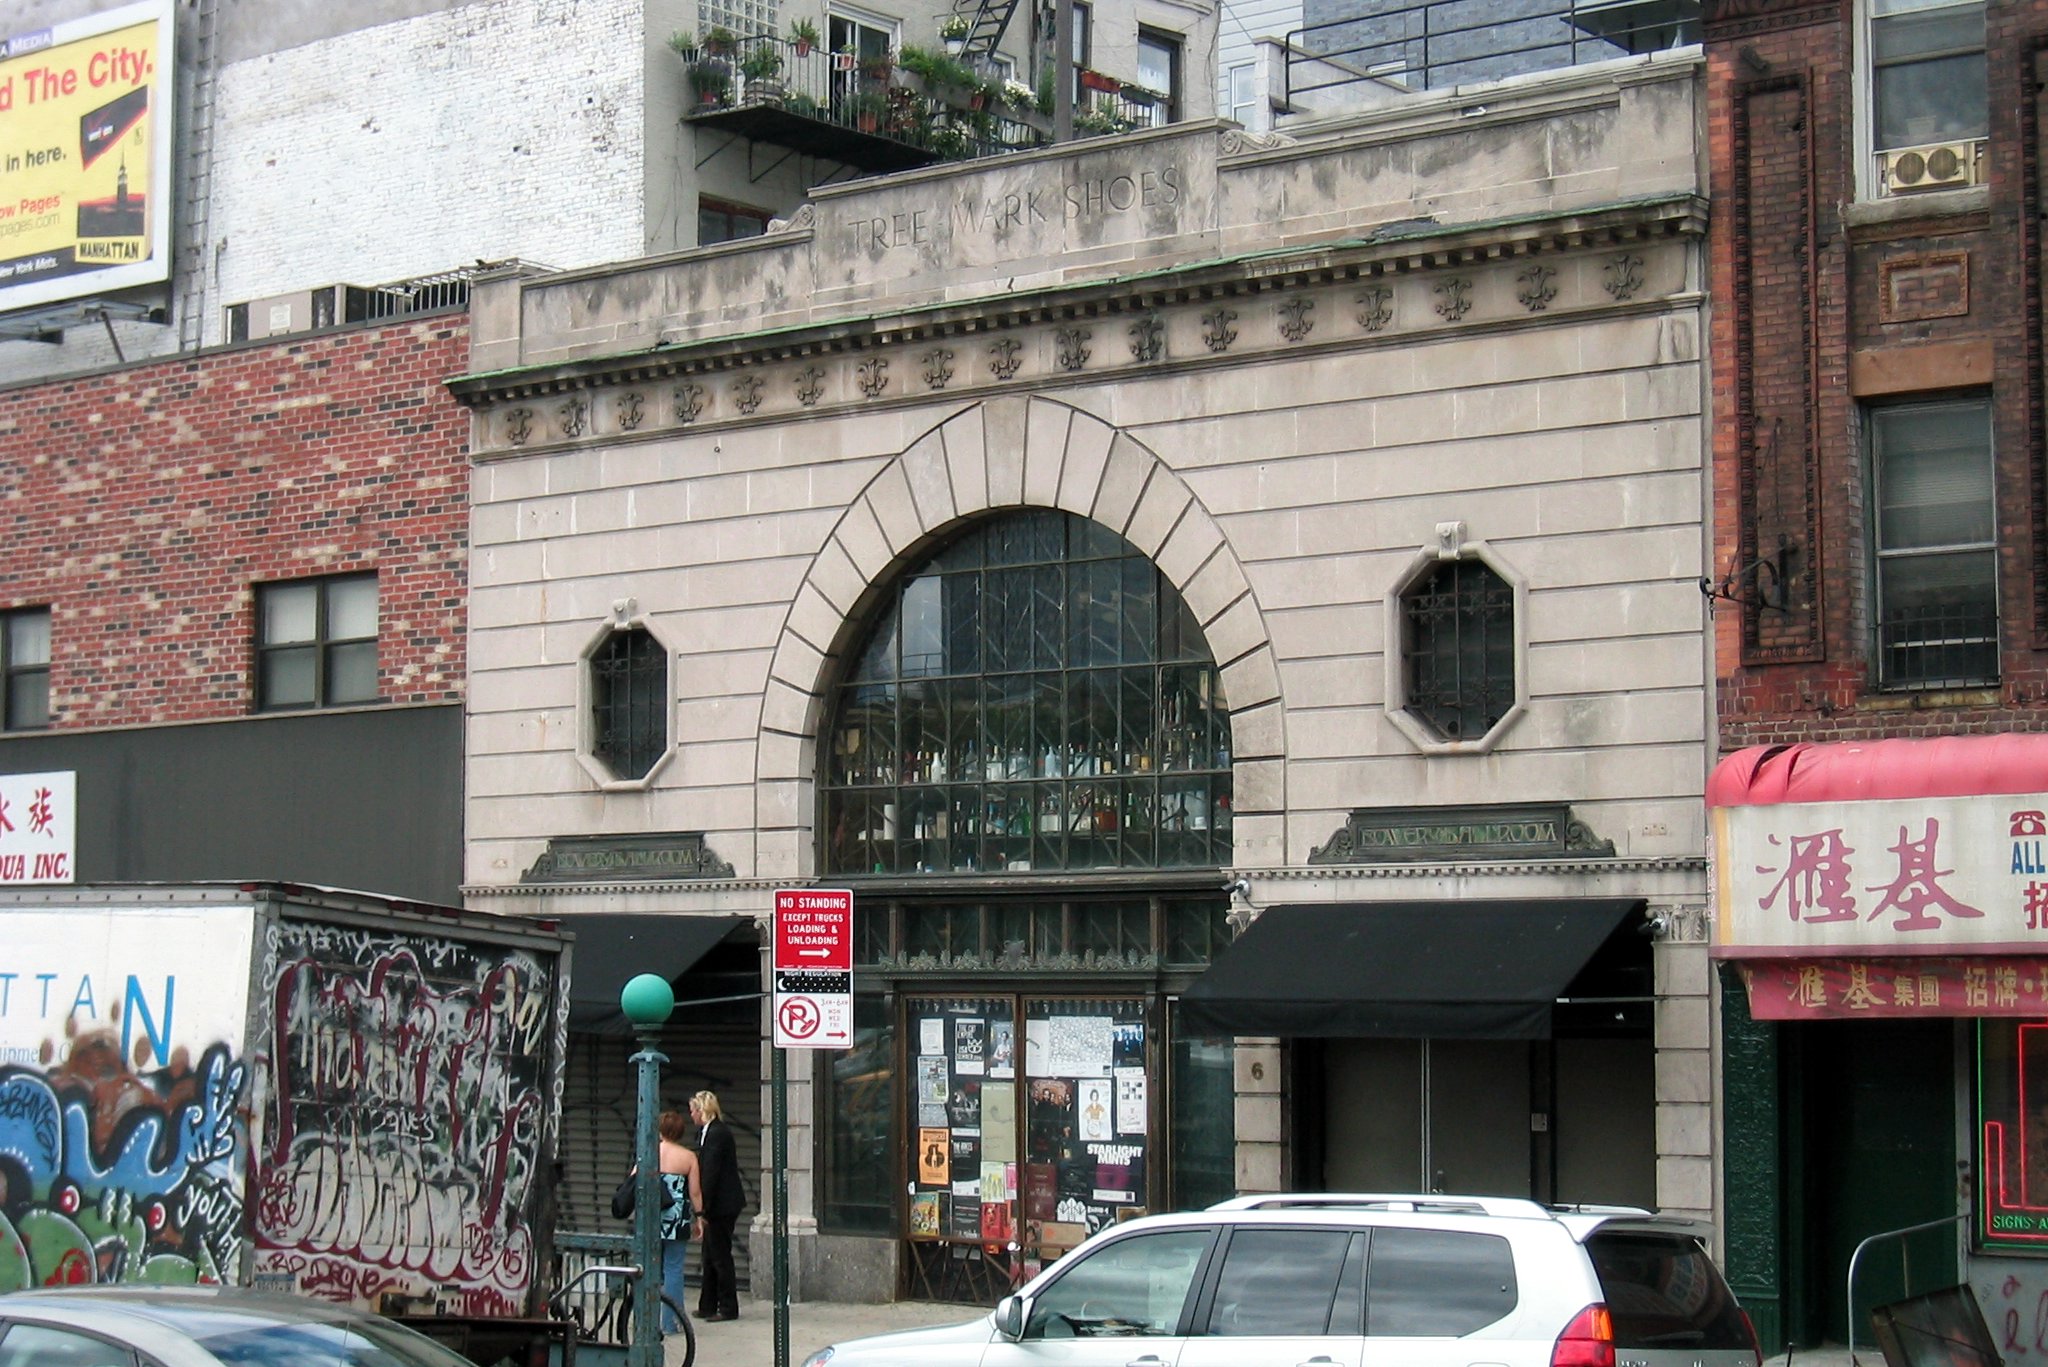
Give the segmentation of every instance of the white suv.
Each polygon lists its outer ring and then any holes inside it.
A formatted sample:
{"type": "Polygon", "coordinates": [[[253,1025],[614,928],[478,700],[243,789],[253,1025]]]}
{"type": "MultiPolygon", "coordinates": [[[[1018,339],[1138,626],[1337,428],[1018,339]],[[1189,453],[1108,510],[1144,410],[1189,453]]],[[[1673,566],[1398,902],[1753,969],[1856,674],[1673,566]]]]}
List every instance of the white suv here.
{"type": "Polygon", "coordinates": [[[1204,1211],[1146,1217],[1105,1228],[973,1323],[875,1336],[821,1349],[803,1367],[1044,1367],[1701,1367],[1761,1367],[1755,1332],[1702,1245],[1710,1229],[1698,1222],[1622,1207],[1546,1207],[1527,1200],[1434,1195],[1292,1194],[1235,1198],[1204,1211]]]}

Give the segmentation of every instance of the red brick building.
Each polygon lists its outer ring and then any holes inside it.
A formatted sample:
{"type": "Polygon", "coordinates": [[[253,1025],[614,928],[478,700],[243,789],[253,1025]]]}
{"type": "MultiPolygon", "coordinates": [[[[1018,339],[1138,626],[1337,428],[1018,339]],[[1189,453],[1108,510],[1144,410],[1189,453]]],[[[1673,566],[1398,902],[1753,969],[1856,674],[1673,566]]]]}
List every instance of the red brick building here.
{"type": "Polygon", "coordinates": [[[73,770],[78,775],[77,881],[285,878],[454,902],[460,875],[460,709],[464,672],[468,416],[442,385],[467,362],[467,315],[444,313],[233,347],[0,390],[0,517],[9,553],[0,564],[1,774],[73,770]]]}
{"type": "MultiPolygon", "coordinates": [[[[2013,733],[2048,730],[2048,478],[2044,478],[2040,162],[2048,5],[2001,0],[1710,0],[1706,17],[1713,277],[1715,638],[1722,765],[1711,788],[1722,978],[1724,1178],[1730,1272],[1769,1344],[1841,1340],[1851,1324],[1848,1259],[1863,1238],[1921,1222],[1948,1222],[1911,1237],[1914,1290],[1967,1278],[1994,1319],[2016,1284],[2031,1301],[2048,1272],[1998,1231],[2032,1206],[1987,1166],[1985,1143],[2020,1065],[2015,1021],[2048,1014],[2048,993],[2001,1002],[1920,990],[1952,971],[2045,982],[2019,836],[2028,802],[2048,781],[2013,733]],[[1911,863],[1918,897],[1971,886],[1922,918],[1885,915],[1911,863]],[[1998,838],[1965,843],[1975,820],[1998,838]],[[1749,887],[1754,870],[1792,881],[1749,887]]],[[[1866,1308],[1903,1294],[1899,1238],[1872,1248],[1854,1291],[1855,1336],[1870,1343],[1866,1308]]]]}

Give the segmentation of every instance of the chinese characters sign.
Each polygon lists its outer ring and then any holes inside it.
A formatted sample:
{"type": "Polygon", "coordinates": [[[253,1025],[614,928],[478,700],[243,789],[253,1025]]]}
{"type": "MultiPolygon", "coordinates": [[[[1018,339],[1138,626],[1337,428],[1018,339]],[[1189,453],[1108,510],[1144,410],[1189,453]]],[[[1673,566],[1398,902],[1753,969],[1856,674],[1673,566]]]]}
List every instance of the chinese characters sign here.
{"type": "Polygon", "coordinates": [[[0,775],[0,885],[71,884],[75,879],[75,774],[68,772],[0,775]]]}
{"type": "Polygon", "coordinates": [[[1759,1020],[1791,1020],[1922,1017],[2048,1017],[2048,958],[1977,957],[1964,959],[1918,958],[1878,961],[1843,959],[1759,961],[1742,965],[1752,1017],[1759,1020]]]}
{"type": "Polygon", "coordinates": [[[1712,810],[1717,910],[1716,952],[1726,955],[2004,953],[2048,952],[2048,793],[1882,801],[1721,807],[1712,810]]]}

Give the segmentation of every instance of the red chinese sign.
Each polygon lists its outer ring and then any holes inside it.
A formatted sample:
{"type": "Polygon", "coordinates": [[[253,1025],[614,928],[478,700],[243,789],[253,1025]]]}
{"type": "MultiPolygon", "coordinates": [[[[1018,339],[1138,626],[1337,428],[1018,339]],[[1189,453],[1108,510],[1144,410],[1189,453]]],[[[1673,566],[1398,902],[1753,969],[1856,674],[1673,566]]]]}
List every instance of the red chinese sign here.
{"type": "Polygon", "coordinates": [[[2048,793],[1830,803],[1784,803],[1716,808],[1712,810],[1717,910],[1716,952],[1745,958],[1823,954],[2048,953],[2048,793]]]}
{"type": "Polygon", "coordinates": [[[1742,964],[1752,1017],[1759,1020],[1794,1020],[1926,1017],[2048,1017],[2048,958],[1965,958],[1775,960],[1742,964]]]}

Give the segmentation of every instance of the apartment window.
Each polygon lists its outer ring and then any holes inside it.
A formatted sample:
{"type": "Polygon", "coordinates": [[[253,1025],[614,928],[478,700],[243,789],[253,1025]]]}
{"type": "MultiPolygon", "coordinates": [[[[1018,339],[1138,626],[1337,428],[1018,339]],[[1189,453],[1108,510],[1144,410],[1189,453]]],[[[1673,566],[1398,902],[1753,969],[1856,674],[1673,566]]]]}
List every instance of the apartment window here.
{"type": "Polygon", "coordinates": [[[1962,687],[1994,684],[1998,677],[1998,625],[1992,446],[1988,398],[1870,410],[1876,577],[1876,655],[1879,687],[1891,689],[1962,687]]]}
{"type": "Polygon", "coordinates": [[[0,717],[7,732],[43,729],[49,725],[49,681],[51,634],[51,620],[48,608],[31,608],[0,613],[0,717]]]}
{"type": "Polygon", "coordinates": [[[636,781],[646,778],[667,750],[667,650],[644,626],[611,631],[590,654],[591,756],[617,780],[636,781]]]}
{"type": "Polygon", "coordinates": [[[1181,75],[1183,43],[1179,36],[1142,28],[1138,35],[1138,84],[1164,97],[1164,102],[1153,106],[1149,120],[1151,127],[1177,122],[1182,116],[1181,75]]]}
{"type": "Polygon", "coordinates": [[[330,707],[373,702],[377,699],[378,589],[374,573],[261,585],[257,591],[257,708],[267,711],[330,707]]]}
{"type": "Polygon", "coordinates": [[[1249,131],[1265,131],[1258,122],[1257,69],[1252,63],[1230,68],[1227,74],[1228,117],[1249,131]]]}
{"type": "Polygon", "coordinates": [[[1988,133],[1984,5],[1981,0],[1950,4],[1940,0],[1871,0],[1869,49],[1872,134],[1879,190],[1890,195],[1976,183],[1979,177],[1980,142],[1988,133]]]}
{"type": "Polygon", "coordinates": [[[771,216],[767,211],[755,209],[707,197],[700,197],[698,216],[698,244],[706,245],[755,237],[765,233],[771,216]]]}

